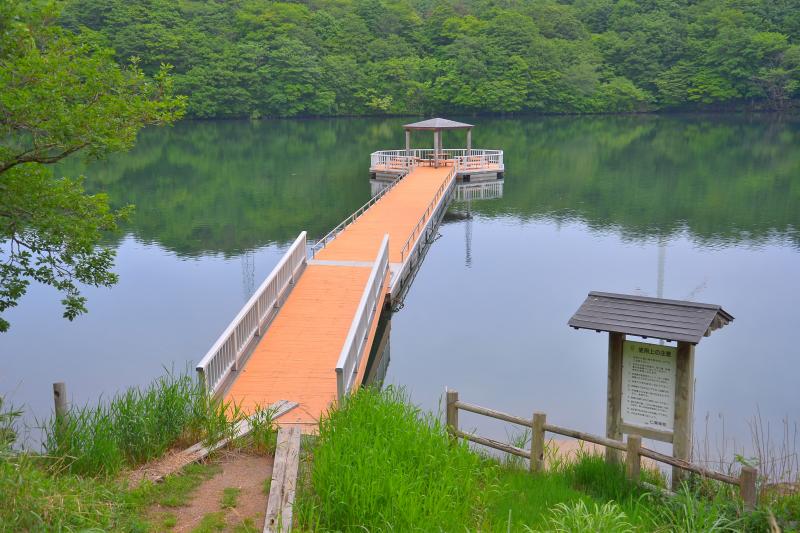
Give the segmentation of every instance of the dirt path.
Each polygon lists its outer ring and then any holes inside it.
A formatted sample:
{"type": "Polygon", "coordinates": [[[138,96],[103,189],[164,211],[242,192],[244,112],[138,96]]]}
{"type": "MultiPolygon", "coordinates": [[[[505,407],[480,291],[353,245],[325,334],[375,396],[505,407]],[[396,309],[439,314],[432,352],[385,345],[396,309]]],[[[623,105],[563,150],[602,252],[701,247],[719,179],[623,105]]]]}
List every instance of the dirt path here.
{"type": "Polygon", "coordinates": [[[203,531],[233,531],[236,526],[241,526],[247,519],[250,528],[240,528],[236,531],[262,531],[268,496],[266,492],[265,481],[271,478],[273,458],[230,451],[219,456],[215,461],[221,468],[221,472],[203,482],[192,494],[187,505],[175,508],[171,508],[158,505],[153,506],[149,513],[154,523],[163,531],[186,533],[199,529],[203,531]],[[233,498],[235,506],[223,506],[224,489],[238,489],[238,494],[233,498]]]}

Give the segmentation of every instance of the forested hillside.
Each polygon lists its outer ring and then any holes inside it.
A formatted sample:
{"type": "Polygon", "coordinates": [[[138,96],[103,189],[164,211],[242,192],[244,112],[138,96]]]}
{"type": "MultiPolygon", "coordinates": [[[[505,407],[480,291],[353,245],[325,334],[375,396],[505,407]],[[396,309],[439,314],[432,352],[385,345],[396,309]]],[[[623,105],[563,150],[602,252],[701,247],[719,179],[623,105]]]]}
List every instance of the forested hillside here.
{"type": "Polygon", "coordinates": [[[188,115],[196,117],[532,112],[577,113],[744,107],[764,109],[787,109],[800,94],[800,0],[572,0],[306,0],[294,2],[255,0],[70,0],[61,19],[66,28],[91,27],[116,50],[120,62],[135,55],[146,72],[156,72],[162,62],[174,65],[176,91],[189,96],[188,115]]]}

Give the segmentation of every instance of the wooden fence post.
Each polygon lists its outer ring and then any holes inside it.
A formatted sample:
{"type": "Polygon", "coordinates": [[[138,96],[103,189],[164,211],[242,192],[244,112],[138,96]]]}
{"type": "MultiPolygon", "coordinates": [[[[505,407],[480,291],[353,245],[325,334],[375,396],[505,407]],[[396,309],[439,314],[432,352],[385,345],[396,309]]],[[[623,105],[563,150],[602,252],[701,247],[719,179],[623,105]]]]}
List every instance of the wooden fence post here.
{"type": "Polygon", "coordinates": [[[53,383],[53,393],[55,413],[55,436],[58,443],[60,443],[64,432],[65,421],[68,411],[66,386],[64,382],[53,383]]]}
{"type": "Polygon", "coordinates": [[[531,448],[530,467],[530,472],[541,472],[544,468],[544,446],[545,436],[546,414],[541,412],[534,412],[532,420],[531,448]]]}
{"type": "Polygon", "coordinates": [[[739,478],[739,483],[741,496],[744,503],[744,509],[750,511],[755,509],[757,501],[756,486],[757,472],[756,468],[749,466],[742,466],[739,478]]]}
{"type": "Polygon", "coordinates": [[[56,418],[60,418],[67,414],[67,397],[66,386],[64,382],[53,383],[53,392],[56,418]]]}
{"type": "Polygon", "coordinates": [[[447,390],[446,395],[446,424],[448,432],[453,436],[454,440],[456,440],[455,433],[458,429],[458,409],[455,404],[459,399],[459,395],[457,391],[453,390],[447,390]]]}
{"type": "Polygon", "coordinates": [[[641,458],[639,453],[641,446],[641,436],[637,435],[628,435],[627,439],[626,460],[626,470],[628,479],[632,481],[637,482],[639,479],[641,464],[641,458]]]}

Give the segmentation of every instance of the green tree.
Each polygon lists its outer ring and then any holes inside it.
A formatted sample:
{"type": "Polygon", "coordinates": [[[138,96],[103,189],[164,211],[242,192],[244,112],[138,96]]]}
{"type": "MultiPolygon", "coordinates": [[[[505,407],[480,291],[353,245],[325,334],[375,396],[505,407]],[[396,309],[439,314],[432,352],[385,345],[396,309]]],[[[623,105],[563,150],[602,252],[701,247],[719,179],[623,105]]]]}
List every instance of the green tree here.
{"type": "Polygon", "coordinates": [[[187,112],[192,117],[204,117],[517,112],[576,113],[619,112],[680,108],[701,110],[706,107],[788,109],[797,102],[800,80],[797,64],[800,15],[796,0],[549,0],[496,2],[492,0],[296,0],[291,2],[255,0],[69,0],[61,23],[71,30],[86,26],[102,34],[122,62],[140,56],[143,71],[153,76],[164,61],[175,66],[176,89],[191,95],[187,112]]]}
{"type": "MultiPolygon", "coordinates": [[[[113,61],[113,51],[102,46],[98,35],[88,31],[73,33],[57,27],[58,6],[52,2],[28,2],[21,0],[0,0],[0,262],[0,313],[16,305],[33,280],[51,286],[62,292],[65,318],[72,319],[86,311],[85,297],[81,296],[79,285],[111,286],[118,278],[112,271],[114,251],[97,245],[104,231],[113,230],[130,209],[112,210],[105,194],[86,195],[80,178],[56,178],[49,166],[78,151],[94,159],[132,146],[138,131],[146,125],[170,123],[180,117],[184,103],[182,98],[173,96],[167,66],[163,66],[152,79],[146,77],[134,61],[123,69],[113,61]]],[[[0,315],[0,331],[8,330],[9,322],[0,315]]]]}

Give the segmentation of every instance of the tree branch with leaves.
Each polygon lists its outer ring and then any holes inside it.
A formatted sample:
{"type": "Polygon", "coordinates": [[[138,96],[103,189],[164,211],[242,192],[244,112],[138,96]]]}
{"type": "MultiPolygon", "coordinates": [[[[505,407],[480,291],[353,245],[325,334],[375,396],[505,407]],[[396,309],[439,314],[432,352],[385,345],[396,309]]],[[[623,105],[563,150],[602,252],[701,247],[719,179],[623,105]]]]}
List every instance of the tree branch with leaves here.
{"type": "Polygon", "coordinates": [[[71,320],[87,310],[80,285],[111,286],[118,280],[113,272],[114,250],[99,245],[104,232],[116,230],[119,222],[131,213],[131,206],[113,211],[105,194],[86,194],[81,178],[56,177],[51,165],[77,152],[92,160],[133,147],[137,134],[144,126],[169,124],[182,117],[186,98],[174,95],[168,65],[164,65],[152,78],[142,72],[135,57],[123,68],[114,61],[114,51],[103,46],[99,35],[89,30],[72,33],[57,26],[58,6],[55,2],[0,0],[0,331],[7,331],[9,324],[2,314],[21,300],[33,280],[51,286],[63,293],[64,317],[71,320]]]}

